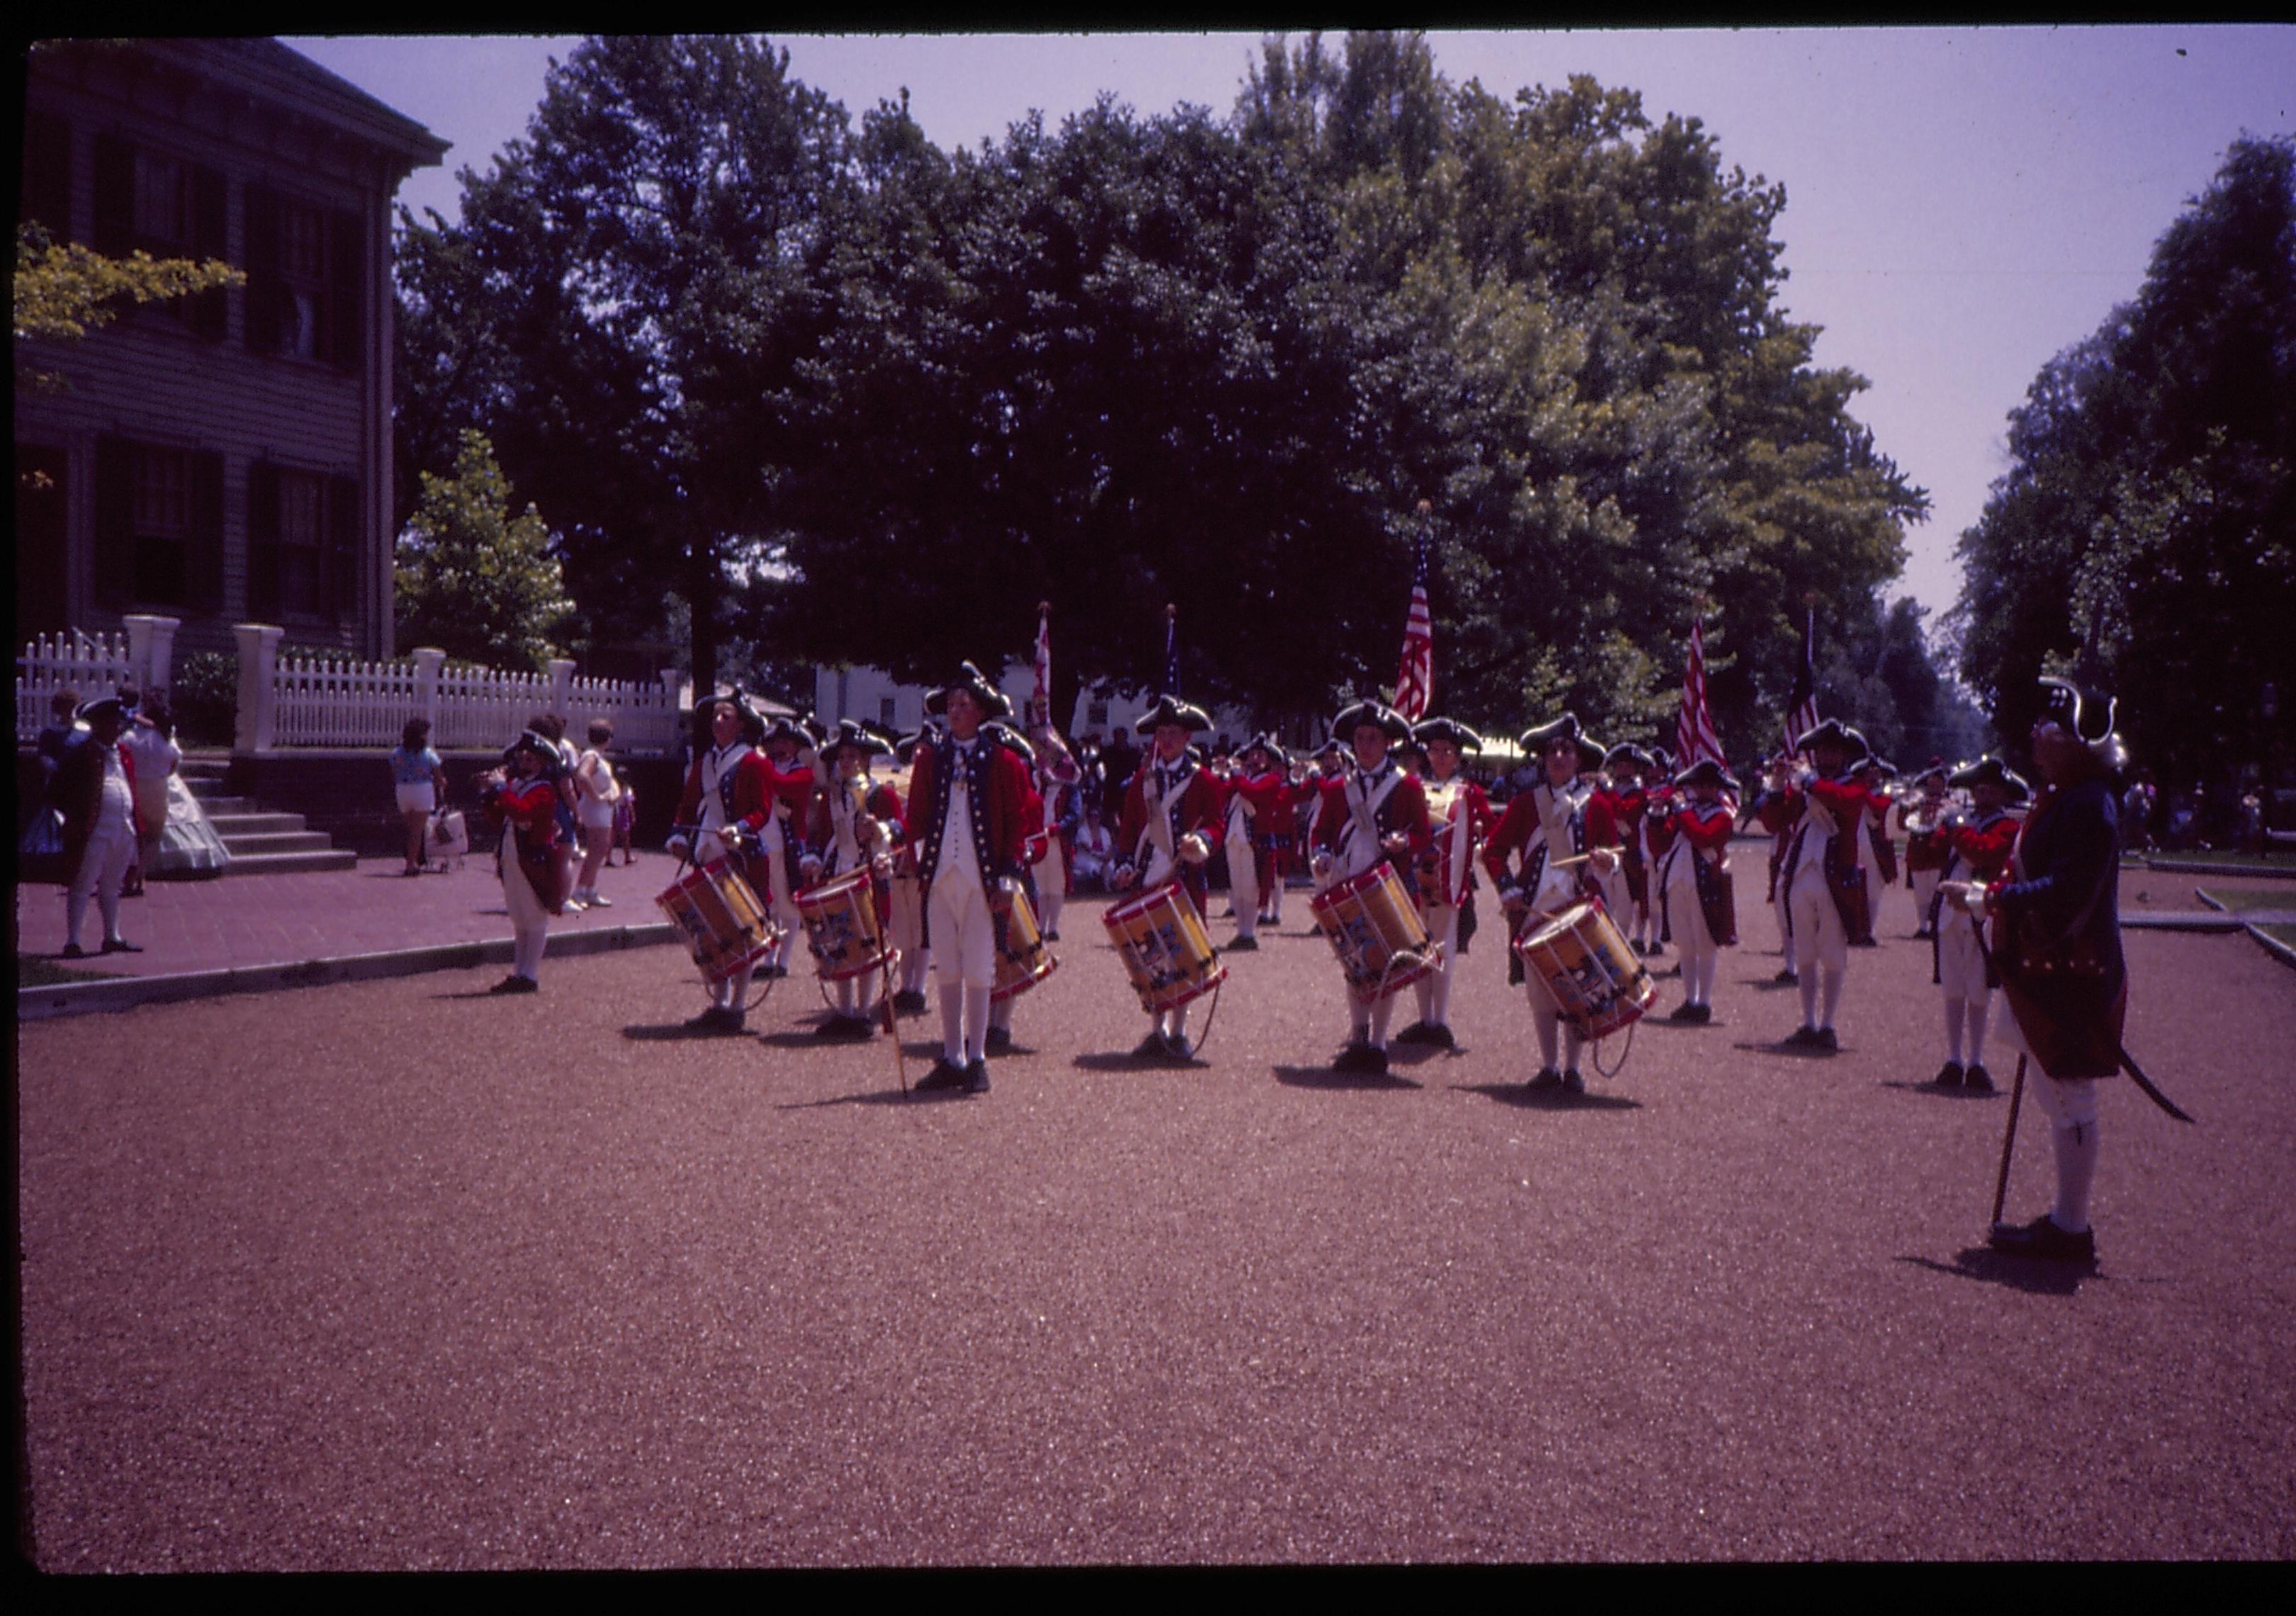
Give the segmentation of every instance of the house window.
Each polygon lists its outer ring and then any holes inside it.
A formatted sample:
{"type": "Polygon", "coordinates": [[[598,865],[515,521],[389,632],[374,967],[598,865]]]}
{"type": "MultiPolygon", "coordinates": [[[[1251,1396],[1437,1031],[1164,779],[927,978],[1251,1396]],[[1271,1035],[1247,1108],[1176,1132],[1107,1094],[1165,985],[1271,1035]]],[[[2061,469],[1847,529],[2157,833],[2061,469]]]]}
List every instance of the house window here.
{"type": "Polygon", "coordinates": [[[247,191],[248,289],[248,341],[259,351],[322,361],[355,372],[364,362],[365,232],[357,213],[309,203],[257,185],[247,191]]]}
{"type": "Polygon", "coordinates": [[[140,446],[135,453],[133,492],[134,594],[151,603],[187,604],[188,553],[192,533],[190,457],[184,452],[140,446]]]}
{"type": "Polygon", "coordinates": [[[249,606],[255,615],[340,624],[354,612],[357,603],[357,549],[361,524],[357,480],[259,463],[249,471],[249,606]]]}
{"type": "Polygon", "coordinates": [[[283,201],[280,209],[280,327],[277,350],[309,359],[324,357],[323,317],[328,297],[327,217],[320,209],[283,201]]]}
{"type": "Polygon", "coordinates": [[[135,154],[134,224],[139,244],[156,257],[180,257],[188,254],[192,234],[188,171],[185,165],[151,152],[138,150],[135,154]]]}
{"type": "Polygon", "coordinates": [[[316,474],[282,471],[279,480],[279,590],[281,609],[291,614],[317,616],[326,610],[324,561],[326,547],[324,480],[316,474]]]}
{"type": "MultiPolygon", "coordinates": [[[[218,171],[135,145],[114,133],[100,132],[95,140],[94,247],[102,253],[120,258],[138,249],[161,258],[220,259],[226,255],[226,182],[218,171]]],[[[226,291],[217,288],[154,308],[154,318],[173,317],[209,340],[221,340],[227,332],[226,291]]]]}

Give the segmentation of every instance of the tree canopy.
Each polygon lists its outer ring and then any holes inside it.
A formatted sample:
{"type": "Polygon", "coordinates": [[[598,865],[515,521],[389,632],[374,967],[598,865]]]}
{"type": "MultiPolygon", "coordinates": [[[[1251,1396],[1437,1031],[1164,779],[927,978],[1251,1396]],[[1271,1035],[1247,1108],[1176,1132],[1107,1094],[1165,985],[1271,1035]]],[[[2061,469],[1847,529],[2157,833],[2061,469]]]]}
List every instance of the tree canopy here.
{"type": "Polygon", "coordinates": [[[522,514],[512,514],[512,491],[482,431],[464,430],[451,477],[422,473],[421,501],[399,543],[395,590],[398,639],[404,645],[435,645],[457,659],[507,669],[541,672],[558,651],[549,637],[570,613],[547,526],[531,502],[522,514]]]}
{"type": "Polygon", "coordinates": [[[2120,725],[2137,757],[2167,775],[2193,779],[2234,762],[2261,762],[2291,741],[2289,710],[2267,718],[2263,688],[2296,699],[2296,143],[2284,136],[2236,141],[2210,186],[2161,237],[2138,296],[2043,368],[2009,425],[2010,467],[1959,546],[1966,582],[1956,611],[1963,678],[1986,699],[2004,735],[2023,735],[2037,709],[2035,678],[2044,671],[2076,669],[2120,697],[2120,725]]]}
{"type": "Polygon", "coordinates": [[[554,70],[528,137],[466,185],[460,220],[402,221],[402,451],[409,466],[437,465],[463,424],[487,429],[521,485],[548,488],[586,632],[636,631],[660,617],[665,589],[693,608],[695,677],[706,683],[728,632],[813,661],[878,663],[914,679],[1027,651],[1039,599],[1054,603],[1060,711],[1078,680],[1137,688],[1160,676],[1165,602],[1179,603],[1183,685],[1301,723],[1393,679],[1421,500],[1431,505],[1439,705],[1501,733],[1567,704],[1599,731],[1640,734],[1669,723],[1689,621],[1702,607],[1716,715],[1734,747],[1768,734],[1791,685],[1804,595],[1816,595],[1829,634],[1884,636],[1880,595],[1926,504],[1849,412],[1862,379],[1810,363],[1816,330],[1785,316],[1775,226],[1784,192],[1730,168],[1694,118],[1648,119],[1635,94],[1582,79],[1501,98],[1444,80],[1415,34],[1269,41],[1227,116],[1189,106],[1147,117],[1109,99],[1052,128],[1033,117],[974,151],[939,151],[897,102],[859,119],[786,77],[786,56],[748,39],[587,40],[554,70]]]}

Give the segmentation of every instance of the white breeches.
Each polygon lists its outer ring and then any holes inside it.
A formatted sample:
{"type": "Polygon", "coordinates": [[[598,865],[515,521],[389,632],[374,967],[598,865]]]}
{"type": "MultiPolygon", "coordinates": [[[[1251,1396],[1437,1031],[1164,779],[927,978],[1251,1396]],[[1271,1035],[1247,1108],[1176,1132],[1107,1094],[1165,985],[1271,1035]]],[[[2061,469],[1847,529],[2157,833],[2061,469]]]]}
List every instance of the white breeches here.
{"type": "Polygon", "coordinates": [[[1947,999],[1980,999],[1989,995],[1982,956],[1973,922],[1966,914],[1948,908],[1940,915],[1939,932],[1937,941],[1939,985],[1947,999]]]}
{"type": "Polygon", "coordinates": [[[1041,931],[1058,931],[1065,898],[1064,889],[1068,881],[1063,844],[1056,832],[1048,834],[1048,852],[1034,868],[1034,876],[1040,913],[1037,916],[1041,931]]]}
{"type": "Polygon", "coordinates": [[[1443,951],[1440,969],[1414,984],[1418,1000],[1421,1020],[1430,1025],[1447,1025],[1448,1006],[1457,961],[1457,936],[1461,912],[1456,906],[1447,904],[1423,905],[1421,915],[1431,939],[1440,944],[1443,951]]]}
{"type": "Polygon", "coordinates": [[[1847,969],[1847,937],[1839,910],[1825,885],[1822,869],[1812,870],[1807,864],[1798,871],[1789,898],[1794,956],[1798,973],[1806,974],[1819,965],[1835,972],[1847,969]]]}
{"type": "MultiPolygon", "coordinates": [[[[2040,1071],[2037,1065],[2029,1062],[2029,1076],[2037,1102],[2054,1129],[2067,1132],[2094,1127],[2098,1120],[2097,1090],[2100,1083],[2093,1079],[2055,1079],[2040,1071]]],[[[2007,1018],[2013,1027],[2014,1017],[2007,1018]]]]}
{"type": "Polygon", "coordinates": [[[1931,906],[1942,874],[1940,870],[1915,871],[1911,874],[1912,890],[1915,906],[1917,929],[1927,928],[1931,906]]]}
{"type": "Polygon", "coordinates": [[[504,852],[503,882],[506,907],[512,925],[514,947],[512,974],[529,980],[537,980],[546,944],[548,917],[520,865],[514,850],[504,852]]]}
{"type": "Polygon", "coordinates": [[[1693,879],[1671,881],[1663,892],[1668,922],[1675,945],[1681,956],[1681,970],[1687,1003],[1709,1004],[1718,964],[1718,947],[1711,935],[1693,879]]]}
{"type": "Polygon", "coordinates": [[[78,944],[90,897],[99,901],[106,940],[119,937],[119,922],[121,889],[136,850],[136,840],[131,829],[122,825],[104,825],[91,833],[67,897],[68,940],[78,944]]]}
{"type": "Polygon", "coordinates": [[[993,923],[988,898],[980,882],[961,874],[945,874],[936,881],[928,898],[933,965],[937,985],[944,990],[959,985],[985,991],[993,988],[996,966],[993,923]]]}
{"type": "Polygon", "coordinates": [[[1233,906],[1238,924],[1238,937],[1254,938],[1262,899],[1258,890],[1256,867],[1249,836],[1229,835],[1224,845],[1233,906]]]}

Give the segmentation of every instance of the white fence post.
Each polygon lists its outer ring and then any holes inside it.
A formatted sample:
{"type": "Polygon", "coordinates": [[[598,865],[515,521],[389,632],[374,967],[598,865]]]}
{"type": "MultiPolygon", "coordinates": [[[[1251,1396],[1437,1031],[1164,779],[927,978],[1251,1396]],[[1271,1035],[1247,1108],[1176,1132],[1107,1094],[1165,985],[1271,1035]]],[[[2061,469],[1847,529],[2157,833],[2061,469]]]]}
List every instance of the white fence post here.
{"type": "Polygon", "coordinates": [[[430,726],[433,745],[444,744],[439,736],[439,682],[446,654],[442,649],[432,647],[417,647],[412,652],[415,664],[415,698],[420,715],[430,726]]]}
{"type": "Polygon", "coordinates": [[[171,680],[173,640],[182,619],[171,617],[146,614],[129,614],[123,619],[128,640],[128,674],[146,694],[165,693],[171,680]]]}
{"type": "Polygon", "coordinates": [[[234,750],[261,755],[272,752],[275,746],[277,701],[275,677],[278,646],[283,636],[283,628],[253,623],[235,625],[239,652],[239,688],[234,750]]]}

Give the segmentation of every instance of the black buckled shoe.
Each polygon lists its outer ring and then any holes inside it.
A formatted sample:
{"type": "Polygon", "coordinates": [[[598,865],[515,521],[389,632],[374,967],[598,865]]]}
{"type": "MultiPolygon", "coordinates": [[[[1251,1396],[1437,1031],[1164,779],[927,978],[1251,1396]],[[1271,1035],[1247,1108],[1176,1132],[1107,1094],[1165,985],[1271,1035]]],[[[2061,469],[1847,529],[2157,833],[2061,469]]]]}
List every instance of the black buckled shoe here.
{"type": "Polygon", "coordinates": [[[1559,1088],[1563,1081],[1562,1074],[1553,1067],[1542,1067],[1527,1083],[1526,1087],[1532,1091],[1548,1091],[1559,1088]]]}
{"type": "Polygon", "coordinates": [[[1935,1086],[1944,1088],[1959,1088],[1964,1081],[1965,1070],[1960,1062],[1949,1060],[1942,1065],[1933,1079],[1935,1086]]]}
{"type": "Polygon", "coordinates": [[[1427,1029],[1427,1036],[1424,1041],[1433,1046],[1444,1049],[1453,1049],[1456,1047],[1456,1040],[1452,1029],[1446,1023],[1429,1023],[1427,1029]]]}
{"type": "Polygon", "coordinates": [[[1668,1020],[1675,1022],[1686,1023],[1694,1022],[1700,1019],[1697,1013],[1699,1006],[1686,1000],[1669,1014],[1668,1020]]]}
{"type": "Polygon", "coordinates": [[[1996,1092],[1996,1087],[1986,1067],[1980,1062],[1972,1062],[1966,1070],[1963,1086],[1971,1092],[1988,1094],[1996,1092]]]}
{"type": "Polygon", "coordinates": [[[2093,1230],[2072,1233],[2064,1230],[2046,1212],[2026,1226],[1994,1225],[1988,1241],[1993,1249],[2009,1255],[2070,1264],[2095,1264],[2095,1250],[2093,1230]]]}
{"type": "Polygon", "coordinates": [[[1132,1053],[1136,1058],[1149,1059],[1161,1059],[1166,1057],[1168,1052],[1167,1042],[1160,1029],[1152,1029],[1132,1053]]]}
{"type": "Polygon", "coordinates": [[[1838,1053],[1840,1046],[1836,1030],[1830,1026],[1816,1030],[1813,1047],[1829,1054],[1838,1053]]]}
{"type": "Polygon", "coordinates": [[[916,990],[905,990],[895,993],[892,1003],[897,1015],[923,1014],[927,1008],[927,1002],[923,992],[916,990]]]}
{"type": "Polygon", "coordinates": [[[1194,1047],[1184,1034],[1168,1034],[1163,1041],[1166,1058],[1179,1062],[1185,1063],[1193,1061],[1194,1054],[1194,1047]]]}
{"type": "Polygon", "coordinates": [[[1797,1049],[1813,1049],[1820,1046],[1820,1036],[1818,1030],[1813,1027],[1806,1024],[1799,1027],[1781,1043],[1783,1047],[1797,1049]]]}
{"type": "Polygon", "coordinates": [[[1371,1057],[1374,1052],[1367,1042],[1352,1039],[1333,1060],[1331,1069],[1335,1072],[1361,1073],[1372,1070],[1371,1057]]]}
{"type": "Polygon", "coordinates": [[[1259,950],[1259,945],[1254,937],[1239,936],[1227,944],[1222,952],[1255,951],[1259,950]]]}
{"type": "Polygon", "coordinates": [[[1787,985],[1798,982],[1798,974],[1792,967],[1783,967],[1773,976],[1772,982],[1777,985],[1787,985]]]}
{"type": "Polygon", "coordinates": [[[988,1093],[991,1084],[985,1060],[976,1059],[962,1070],[962,1087],[965,1093],[974,1095],[988,1093]]]}
{"type": "Polygon", "coordinates": [[[1414,1045],[1432,1042],[1432,1028],[1423,1020],[1414,1021],[1393,1035],[1391,1041],[1396,1044],[1408,1044],[1414,1045]]]}
{"type": "Polygon", "coordinates": [[[533,980],[513,974],[508,976],[488,990],[490,995],[508,996],[535,993],[538,991],[538,983],[533,980]]]}
{"type": "Polygon", "coordinates": [[[1009,1054],[1013,1042],[1012,1033],[1008,1028],[992,1026],[987,1029],[984,1038],[984,1055],[1002,1055],[1009,1054]]]}
{"type": "Polygon", "coordinates": [[[915,1092],[946,1091],[961,1087],[967,1081],[967,1068],[944,1057],[937,1061],[931,1071],[915,1085],[915,1092]]]}

